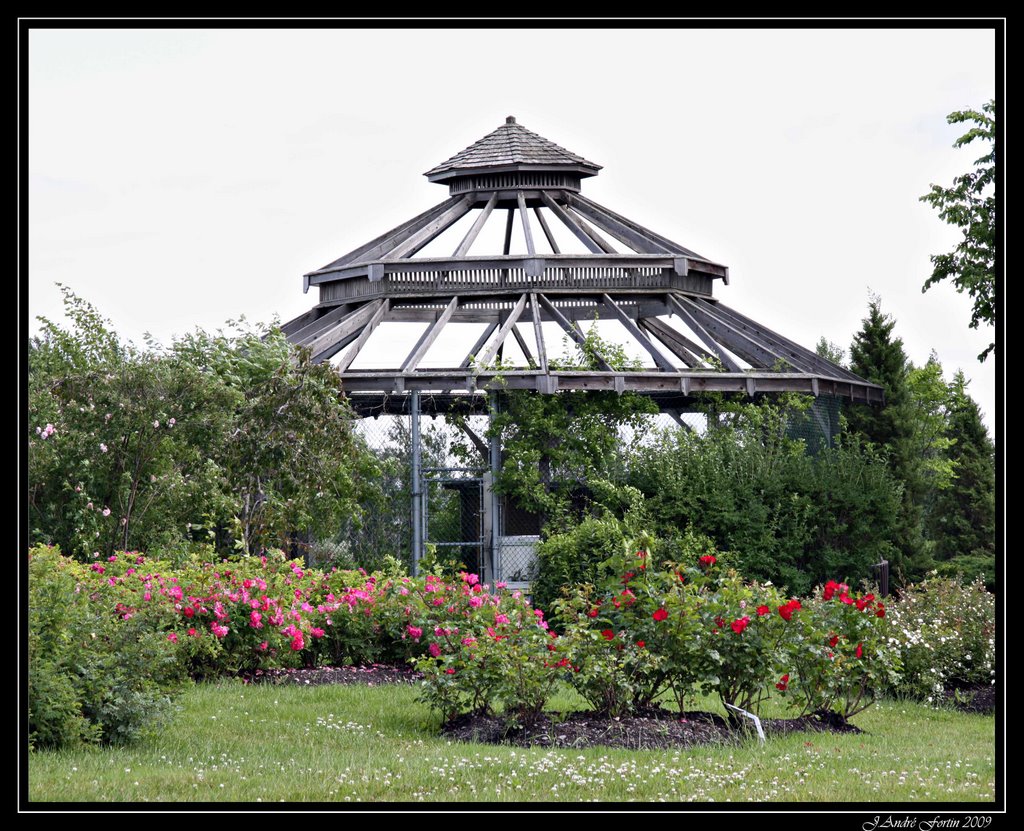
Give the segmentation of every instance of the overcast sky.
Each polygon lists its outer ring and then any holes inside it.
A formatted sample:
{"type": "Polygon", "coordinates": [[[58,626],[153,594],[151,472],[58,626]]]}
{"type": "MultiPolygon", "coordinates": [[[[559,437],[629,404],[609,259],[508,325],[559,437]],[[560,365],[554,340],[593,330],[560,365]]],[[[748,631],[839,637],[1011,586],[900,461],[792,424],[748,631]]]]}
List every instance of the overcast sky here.
{"type": "Polygon", "coordinates": [[[315,289],[303,296],[301,277],[447,197],[447,188],[428,183],[420,174],[498,127],[510,113],[527,128],[605,167],[582,186],[585,195],[729,268],[731,285],[714,287],[724,303],[811,348],[822,335],[847,348],[876,292],[912,360],[922,365],[934,349],[949,378],[962,368],[992,430],[995,411],[995,362],[975,360],[993,334],[969,329],[970,302],[946,284],[920,292],[931,269],[929,255],[953,249],[959,234],[918,198],[934,183],[948,185],[983,153],[982,147],[951,148],[965,127],[945,124],[948,112],[976,108],[995,95],[994,35],[984,30],[532,30],[32,30],[29,41],[30,333],[38,331],[37,314],[61,319],[59,281],[98,307],[121,335],[138,342],[145,331],[165,342],[198,326],[213,329],[242,314],[255,321],[288,320],[316,303],[315,289]]]}

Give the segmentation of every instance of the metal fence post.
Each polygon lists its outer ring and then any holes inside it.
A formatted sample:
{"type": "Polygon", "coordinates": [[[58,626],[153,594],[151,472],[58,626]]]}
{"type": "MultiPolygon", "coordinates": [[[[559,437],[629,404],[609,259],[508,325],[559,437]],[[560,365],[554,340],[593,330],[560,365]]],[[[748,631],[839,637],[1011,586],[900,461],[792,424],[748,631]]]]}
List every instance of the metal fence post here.
{"type": "Polygon", "coordinates": [[[420,561],[423,555],[423,498],[421,469],[422,461],[422,451],[420,433],[420,392],[413,390],[410,395],[411,441],[411,489],[412,537],[412,575],[418,575],[420,561]]]}

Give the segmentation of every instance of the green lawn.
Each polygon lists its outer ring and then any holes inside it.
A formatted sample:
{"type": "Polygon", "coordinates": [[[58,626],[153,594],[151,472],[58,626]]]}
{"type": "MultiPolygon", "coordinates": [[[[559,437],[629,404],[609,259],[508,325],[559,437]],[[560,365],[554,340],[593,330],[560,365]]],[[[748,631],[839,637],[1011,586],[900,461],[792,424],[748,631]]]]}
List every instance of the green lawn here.
{"type": "Polygon", "coordinates": [[[29,762],[30,801],[188,802],[193,801],[280,802],[438,801],[455,802],[625,801],[842,802],[983,802],[995,800],[994,719],[902,702],[883,701],[854,719],[865,735],[798,734],[735,747],[682,751],[548,750],[452,743],[438,737],[438,718],[416,700],[416,687],[254,686],[227,682],[197,686],[183,697],[179,714],[162,734],[130,748],[32,753],[29,762]]]}

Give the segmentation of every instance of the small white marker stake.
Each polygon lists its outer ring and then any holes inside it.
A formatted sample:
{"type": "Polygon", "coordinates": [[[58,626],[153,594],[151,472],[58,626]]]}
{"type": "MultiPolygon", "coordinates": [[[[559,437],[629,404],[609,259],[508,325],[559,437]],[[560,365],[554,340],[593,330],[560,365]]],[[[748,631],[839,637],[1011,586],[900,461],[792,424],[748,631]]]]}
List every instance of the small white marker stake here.
{"type": "Polygon", "coordinates": [[[761,745],[765,743],[765,736],[759,717],[743,709],[730,704],[724,705],[731,709],[739,712],[753,721],[761,745]]]}

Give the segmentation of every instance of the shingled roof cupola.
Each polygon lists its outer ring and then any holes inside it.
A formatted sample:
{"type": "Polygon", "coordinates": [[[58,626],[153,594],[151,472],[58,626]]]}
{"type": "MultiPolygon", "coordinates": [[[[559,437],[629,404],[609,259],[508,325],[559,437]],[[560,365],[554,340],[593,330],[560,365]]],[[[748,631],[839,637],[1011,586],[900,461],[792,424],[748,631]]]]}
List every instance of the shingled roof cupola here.
{"type": "Polygon", "coordinates": [[[602,167],[519,125],[514,116],[508,116],[503,125],[424,174],[429,181],[448,184],[452,195],[475,191],[497,191],[511,189],[558,189],[580,192],[580,179],[596,175],[602,167]]]}

